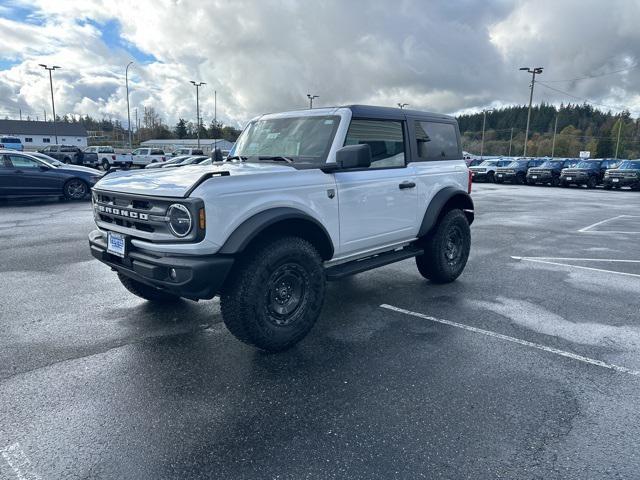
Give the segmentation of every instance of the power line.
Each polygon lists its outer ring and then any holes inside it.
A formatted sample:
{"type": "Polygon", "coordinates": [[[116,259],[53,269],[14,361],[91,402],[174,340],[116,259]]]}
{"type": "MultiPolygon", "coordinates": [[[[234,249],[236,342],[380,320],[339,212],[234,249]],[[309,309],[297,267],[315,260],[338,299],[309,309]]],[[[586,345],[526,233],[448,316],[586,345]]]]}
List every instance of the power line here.
{"type": "Polygon", "coordinates": [[[594,75],[588,75],[586,76],[563,80],[545,80],[546,83],[566,83],[583,80],[597,78],[614,75],[620,73],[632,70],[636,68],[638,64],[633,65],[633,66],[618,70],[606,73],[594,75]]]}

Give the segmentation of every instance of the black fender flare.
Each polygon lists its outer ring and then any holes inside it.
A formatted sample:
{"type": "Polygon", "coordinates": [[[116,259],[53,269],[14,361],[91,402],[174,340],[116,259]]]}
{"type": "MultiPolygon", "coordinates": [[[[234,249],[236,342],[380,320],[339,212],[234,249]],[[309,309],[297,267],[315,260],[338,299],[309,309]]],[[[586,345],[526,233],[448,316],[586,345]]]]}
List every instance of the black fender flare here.
{"type": "Polygon", "coordinates": [[[474,219],[474,205],[470,195],[467,192],[452,186],[448,186],[440,190],[432,199],[425,213],[418,233],[418,237],[422,237],[428,233],[436,224],[444,207],[451,201],[455,203],[456,208],[461,208],[464,212],[471,225],[474,219]]]}
{"type": "Polygon", "coordinates": [[[325,227],[317,220],[303,211],[289,207],[276,207],[258,213],[249,218],[242,223],[233,231],[219,251],[219,253],[231,255],[242,252],[257,236],[273,225],[280,222],[294,220],[292,221],[304,222],[312,228],[310,229],[315,229],[315,233],[322,234],[320,239],[316,235],[311,238],[312,243],[321,242],[324,248],[320,248],[323,258],[328,259],[332,257],[334,252],[334,247],[331,237],[325,227]]]}

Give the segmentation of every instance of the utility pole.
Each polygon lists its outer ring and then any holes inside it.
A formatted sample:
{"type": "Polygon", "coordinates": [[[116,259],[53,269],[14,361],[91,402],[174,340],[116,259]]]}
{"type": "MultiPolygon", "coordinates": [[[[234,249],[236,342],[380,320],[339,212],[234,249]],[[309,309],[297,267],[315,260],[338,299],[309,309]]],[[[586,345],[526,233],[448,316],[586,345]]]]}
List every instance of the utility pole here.
{"type": "Polygon", "coordinates": [[[139,142],[139,134],[138,129],[139,131],[138,111],[138,109],[136,106],[135,111],[135,120],[136,132],[138,135],[138,144],[139,142]]]}
{"type": "Polygon", "coordinates": [[[553,139],[552,144],[552,148],[551,157],[554,158],[555,150],[556,137],[558,121],[559,113],[559,111],[556,115],[554,129],[553,139]]]}
{"type": "Polygon", "coordinates": [[[197,144],[198,150],[200,147],[200,124],[199,103],[199,87],[207,84],[203,82],[200,82],[190,81],[196,88],[196,96],[197,118],[197,144]]]}
{"type": "Polygon", "coordinates": [[[309,99],[309,109],[312,109],[313,107],[313,101],[315,98],[319,98],[319,96],[317,95],[307,94],[307,98],[309,99]]]}
{"type": "Polygon", "coordinates": [[[530,95],[528,112],[526,128],[525,135],[524,149],[523,156],[526,157],[527,155],[527,151],[528,135],[529,131],[532,102],[533,95],[535,83],[535,78],[536,74],[542,74],[544,67],[535,67],[531,68],[527,67],[523,67],[519,70],[526,71],[532,74],[532,80],[530,86],[530,95]]]}
{"type": "Polygon", "coordinates": [[[621,134],[622,122],[622,116],[620,116],[619,121],[619,127],[617,137],[616,147],[615,154],[615,159],[619,158],[618,157],[619,147],[621,134]]]}
{"type": "Polygon", "coordinates": [[[214,90],[214,123],[216,126],[217,128],[217,90],[214,90]]]}
{"type": "Polygon", "coordinates": [[[481,150],[480,155],[482,161],[483,157],[484,144],[485,136],[486,115],[486,113],[494,111],[491,109],[484,109],[483,112],[483,120],[482,133],[481,150]]]}
{"type": "Polygon", "coordinates": [[[407,106],[409,106],[409,104],[407,103],[397,103],[397,106],[401,109],[402,109],[407,106]]]}
{"type": "Polygon", "coordinates": [[[512,146],[513,134],[514,128],[512,127],[511,129],[509,145],[509,154],[507,155],[511,156],[512,146]]]}
{"type": "Polygon", "coordinates": [[[129,149],[133,148],[132,147],[132,135],[131,128],[130,109],[129,98],[128,75],[128,68],[135,62],[131,61],[127,64],[125,71],[126,94],[127,98],[127,107],[128,129],[128,137],[129,149]]]}
{"type": "Polygon", "coordinates": [[[53,90],[52,81],[52,71],[62,68],[56,65],[49,67],[43,63],[38,65],[42,67],[47,70],[48,70],[49,74],[50,81],[51,97],[52,103],[53,121],[54,133],[56,144],[58,144],[58,140],[56,122],[55,106],[53,90]]]}
{"type": "Polygon", "coordinates": [[[46,110],[47,109],[43,108],[44,118],[45,123],[47,121],[46,116],[46,110]]]}
{"type": "Polygon", "coordinates": [[[22,120],[22,112],[20,107],[19,110],[19,119],[22,120]]]}

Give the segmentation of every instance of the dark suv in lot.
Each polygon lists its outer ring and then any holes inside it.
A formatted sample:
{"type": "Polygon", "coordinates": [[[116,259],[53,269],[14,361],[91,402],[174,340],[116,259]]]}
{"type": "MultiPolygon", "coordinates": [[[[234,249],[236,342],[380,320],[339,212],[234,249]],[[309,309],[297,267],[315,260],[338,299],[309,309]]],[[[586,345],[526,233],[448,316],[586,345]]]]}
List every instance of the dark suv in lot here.
{"type": "Polygon", "coordinates": [[[604,175],[603,182],[605,189],[618,188],[618,189],[624,186],[629,186],[633,190],[640,191],[640,159],[634,160],[623,160],[617,168],[612,168],[607,170],[604,175]]]}
{"type": "Polygon", "coordinates": [[[581,160],[575,167],[565,168],[561,171],[560,184],[563,188],[572,185],[585,185],[591,189],[602,183],[606,169],[618,167],[619,160],[611,159],[594,159],[592,160],[581,160]]]}
{"type": "Polygon", "coordinates": [[[38,152],[45,154],[57,160],[67,164],[83,165],[83,163],[93,164],[97,164],[97,154],[95,153],[84,152],[79,147],[66,145],[50,145],[42,149],[38,150],[38,152]]]}
{"type": "Polygon", "coordinates": [[[480,180],[492,183],[495,182],[495,175],[498,167],[503,167],[511,163],[513,159],[509,158],[507,159],[494,159],[486,160],[479,165],[470,167],[468,168],[471,172],[473,181],[480,181],[480,180]]]}
{"type": "Polygon", "coordinates": [[[551,159],[547,160],[538,167],[534,167],[529,169],[526,176],[527,183],[530,185],[541,184],[549,184],[553,186],[558,186],[560,183],[560,177],[562,169],[576,166],[579,163],[580,159],[570,158],[560,158],[556,159],[551,159]]]}
{"type": "Polygon", "coordinates": [[[526,176],[529,168],[537,167],[544,163],[546,159],[539,159],[521,158],[519,159],[513,159],[513,161],[506,166],[497,168],[496,173],[496,182],[499,183],[510,182],[516,184],[526,184],[526,176]]]}

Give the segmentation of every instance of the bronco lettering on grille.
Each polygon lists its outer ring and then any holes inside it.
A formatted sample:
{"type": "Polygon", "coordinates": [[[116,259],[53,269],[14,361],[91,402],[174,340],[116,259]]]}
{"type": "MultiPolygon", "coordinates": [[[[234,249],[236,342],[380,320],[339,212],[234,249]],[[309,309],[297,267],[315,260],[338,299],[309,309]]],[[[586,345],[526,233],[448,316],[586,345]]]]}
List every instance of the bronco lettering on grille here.
{"type": "Polygon", "coordinates": [[[145,221],[149,221],[149,215],[145,213],[139,213],[134,211],[118,208],[108,207],[101,205],[98,206],[98,211],[104,213],[128,218],[137,219],[145,221]]]}

